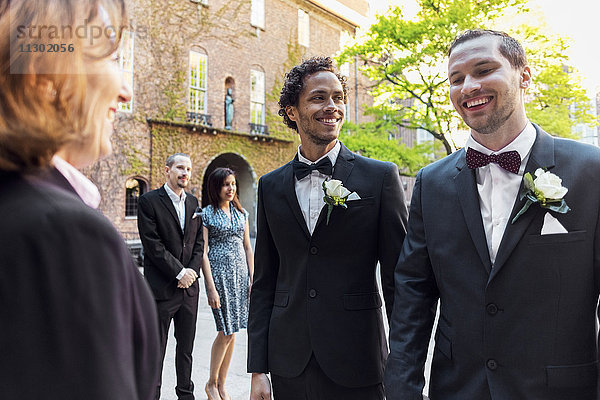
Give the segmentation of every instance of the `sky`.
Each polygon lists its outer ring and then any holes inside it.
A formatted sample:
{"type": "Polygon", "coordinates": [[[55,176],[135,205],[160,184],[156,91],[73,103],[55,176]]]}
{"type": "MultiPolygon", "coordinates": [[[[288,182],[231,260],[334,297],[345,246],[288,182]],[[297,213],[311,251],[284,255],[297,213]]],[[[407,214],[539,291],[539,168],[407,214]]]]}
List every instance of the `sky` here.
{"type": "MultiPolygon", "coordinates": [[[[544,15],[548,26],[553,32],[570,38],[569,56],[573,67],[579,70],[583,78],[582,85],[589,90],[591,96],[600,90],[600,39],[598,33],[598,27],[600,23],[600,0],[530,0],[529,4],[532,9],[539,8],[544,15]]],[[[416,0],[370,0],[373,16],[376,12],[382,13],[392,4],[403,4],[405,15],[410,16],[416,14],[416,0]]]]}

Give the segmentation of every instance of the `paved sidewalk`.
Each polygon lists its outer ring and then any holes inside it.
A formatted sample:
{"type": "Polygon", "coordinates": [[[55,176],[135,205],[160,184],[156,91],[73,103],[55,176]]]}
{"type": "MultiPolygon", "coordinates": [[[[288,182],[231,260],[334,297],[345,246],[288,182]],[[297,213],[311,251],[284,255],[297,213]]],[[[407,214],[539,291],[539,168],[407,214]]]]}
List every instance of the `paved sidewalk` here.
{"type": "MultiPolygon", "coordinates": [[[[192,379],[195,385],[194,393],[197,400],[203,400],[208,399],[204,391],[204,386],[208,378],[211,346],[216,336],[216,330],[211,310],[207,303],[206,293],[201,280],[199,307],[196,336],[193,357],[192,379]]],[[[236,333],[234,351],[226,385],[228,391],[233,400],[248,400],[250,388],[250,374],[246,374],[247,340],[246,329],[236,333]]],[[[174,357],[175,353],[175,340],[173,334],[173,326],[171,325],[164,364],[161,400],[178,400],[175,391],[176,382],[174,357]]],[[[428,381],[432,352],[433,338],[429,348],[429,355],[426,365],[426,376],[428,381]]],[[[388,328],[386,318],[384,317],[385,330],[387,336],[388,328]]],[[[385,317],[385,305],[381,310],[385,317]]],[[[424,391],[427,392],[427,383],[424,391]]]]}
{"type": "MultiPolygon", "coordinates": [[[[196,336],[193,355],[193,362],[192,377],[195,387],[194,393],[197,400],[207,399],[204,389],[209,373],[210,353],[212,344],[216,336],[216,329],[211,309],[208,305],[203,283],[201,280],[200,285],[201,290],[200,294],[196,336]]],[[[246,374],[247,338],[246,330],[242,330],[235,335],[234,351],[226,385],[232,400],[248,400],[250,389],[250,374],[246,374]]],[[[171,324],[163,370],[163,378],[161,394],[161,400],[178,400],[175,391],[176,382],[175,365],[175,339],[173,335],[173,324],[171,324]]]]}

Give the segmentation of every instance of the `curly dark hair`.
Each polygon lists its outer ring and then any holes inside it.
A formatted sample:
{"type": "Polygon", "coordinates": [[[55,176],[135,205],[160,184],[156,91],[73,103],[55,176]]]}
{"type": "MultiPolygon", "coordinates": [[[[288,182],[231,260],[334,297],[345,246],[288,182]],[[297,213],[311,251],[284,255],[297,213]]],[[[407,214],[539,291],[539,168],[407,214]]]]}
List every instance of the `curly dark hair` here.
{"type": "Polygon", "coordinates": [[[298,106],[299,95],[303,88],[305,77],[320,71],[329,71],[336,75],[342,85],[344,97],[344,103],[347,103],[347,78],[339,73],[335,67],[331,57],[316,56],[303,61],[302,63],[292,68],[285,76],[285,80],[281,91],[280,98],[278,103],[280,107],[278,114],[282,117],[286,125],[297,132],[298,128],[295,121],[290,120],[286,112],[286,106],[298,106]]]}

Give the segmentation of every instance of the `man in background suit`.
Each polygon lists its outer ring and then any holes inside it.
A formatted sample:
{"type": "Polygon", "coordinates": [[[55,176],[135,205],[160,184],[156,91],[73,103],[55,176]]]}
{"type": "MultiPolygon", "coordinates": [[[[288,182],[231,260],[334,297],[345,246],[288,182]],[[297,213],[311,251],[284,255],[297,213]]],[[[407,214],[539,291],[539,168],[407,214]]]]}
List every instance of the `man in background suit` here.
{"type": "Polygon", "coordinates": [[[255,273],[251,295],[248,332],[249,342],[248,371],[252,373],[251,400],[271,399],[270,383],[266,374],[270,371],[275,399],[285,400],[306,399],[317,400],[368,400],[383,399],[382,377],[387,348],[381,309],[382,305],[376,281],[376,266],[380,263],[383,292],[387,310],[392,310],[393,271],[404,237],[407,214],[397,167],[393,164],[369,159],[352,153],[336,139],[343,122],[346,98],[346,80],[336,72],[330,58],[314,57],[295,67],[287,74],[279,103],[286,124],[299,133],[301,143],[295,160],[260,178],[258,194],[258,227],[255,257],[255,273]],[[357,194],[346,201],[347,208],[334,206],[330,216],[324,201],[323,182],[332,178],[339,180],[349,191],[357,194]]]}
{"type": "MultiPolygon", "coordinates": [[[[387,362],[385,385],[388,400],[420,400],[424,384],[423,370],[438,299],[440,308],[428,395],[433,400],[493,399],[562,400],[598,400],[598,382],[596,317],[600,278],[600,149],[569,140],[554,138],[527,120],[524,105],[525,93],[531,82],[531,74],[522,46],[503,32],[475,30],[460,35],[450,48],[448,69],[451,99],[455,108],[472,132],[465,148],[419,171],[413,194],[407,235],[395,273],[396,295],[390,330],[390,355],[387,362]],[[534,202],[521,216],[517,216],[527,200],[519,195],[523,189],[523,175],[544,168],[559,177],[568,191],[563,199],[572,210],[564,213],[549,210],[534,202]]],[[[550,186],[561,187],[557,179],[550,186]]]]}
{"type": "MultiPolygon", "coordinates": [[[[199,290],[197,279],[201,265],[203,248],[198,201],[193,195],[184,191],[189,182],[192,167],[190,157],[182,153],[177,153],[167,158],[165,167],[166,179],[165,185],[140,197],[138,208],[138,227],[144,250],[144,274],[154,294],[159,318],[162,358],[164,360],[170,323],[172,319],[175,325],[176,351],[177,395],[179,400],[192,400],[194,386],[191,379],[193,343],[195,335],[199,290]]],[[[156,400],[160,397],[160,377],[158,378],[156,400]]]]}

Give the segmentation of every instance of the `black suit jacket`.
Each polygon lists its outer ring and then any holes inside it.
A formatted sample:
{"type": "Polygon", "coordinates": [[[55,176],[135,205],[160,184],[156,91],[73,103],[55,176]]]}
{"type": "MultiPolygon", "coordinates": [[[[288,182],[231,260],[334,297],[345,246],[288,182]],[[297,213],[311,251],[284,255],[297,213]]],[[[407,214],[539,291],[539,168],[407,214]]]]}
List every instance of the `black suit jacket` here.
{"type": "Polygon", "coordinates": [[[254,281],[251,294],[248,334],[249,339],[248,372],[271,372],[284,377],[300,375],[313,353],[326,374],[337,383],[349,387],[369,386],[381,382],[387,349],[381,310],[382,304],[376,281],[376,265],[380,262],[383,289],[387,310],[392,310],[393,270],[404,238],[407,213],[397,168],[393,165],[355,155],[342,145],[332,178],[341,180],[349,190],[357,192],[361,199],[347,202],[348,208],[335,207],[327,225],[326,220],[327,207],[323,208],[311,237],[298,203],[294,187],[295,181],[291,162],[261,178],[259,182],[258,207],[258,228],[256,245],[254,281]]]}
{"type": "Polygon", "coordinates": [[[0,172],[0,385],[0,397],[7,400],[38,399],[148,400],[153,398],[159,370],[159,346],[155,306],[150,291],[136,267],[122,239],[108,220],[98,212],[88,207],[76,196],[38,178],[30,180],[17,174],[0,172]]]}
{"type": "MultiPolygon", "coordinates": [[[[176,292],[178,282],[176,278],[182,268],[190,268],[200,274],[203,250],[202,224],[199,212],[195,218],[194,214],[198,207],[198,201],[191,193],[186,193],[184,233],[181,229],[176,211],[165,189],[162,185],[159,189],[148,192],[140,197],[138,205],[138,228],[144,251],[144,274],[157,300],[163,300],[171,298],[176,292]]],[[[190,296],[198,296],[198,281],[196,280],[186,291],[190,296]]]]}
{"type": "MultiPolygon", "coordinates": [[[[569,140],[554,139],[537,127],[537,137],[525,170],[532,173],[543,166],[560,177],[568,192],[564,198],[571,209],[567,214],[553,214],[569,233],[540,235],[546,210],[535,204],[513,224],[508,223],[492,270],[480,210],[475,171],[466,166],[464,150],[459,151],[419,172],[413,194],[407,237],[396,270],[396,294],[390,334],[391,353],[388,359],[385,384],[388,400],[419,400],[424,381],[423,369],[437,302],[440,298],[440,311],[429,390],[431,400],[498,399],[557,400],[598,400],[597,336],[595,323],[600,283],[600,149],[569,140]]],[[[510,221],[525,203],[516,199],[510,221]]]]}

